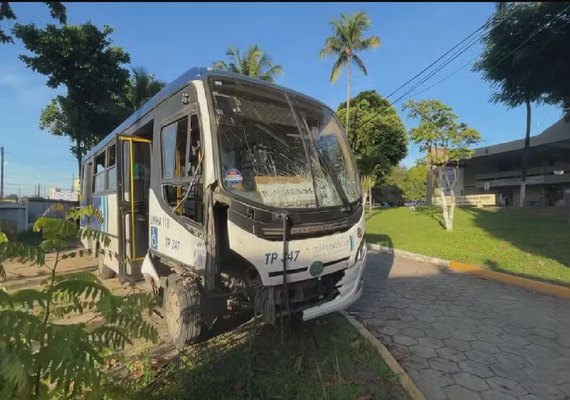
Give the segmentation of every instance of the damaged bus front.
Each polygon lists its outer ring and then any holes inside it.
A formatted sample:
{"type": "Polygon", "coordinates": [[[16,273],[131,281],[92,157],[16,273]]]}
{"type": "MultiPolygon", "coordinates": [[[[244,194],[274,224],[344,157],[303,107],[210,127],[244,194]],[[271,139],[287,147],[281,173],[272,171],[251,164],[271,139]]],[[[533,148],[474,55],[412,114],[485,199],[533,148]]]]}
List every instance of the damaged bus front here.
{"type": "Polygon", "coordinates": [[[220,192],[229,198],[227,214],[227,246],[222,269],[250,270],[255,278],[246,284],[256,287],[255,300],[256,309],[270,322],[284,313],[300,313],[305,320],[347,307],[360,296],[366,253],[363,212],[358,174],[346,137],[333,111],[319,102],[281,88],[251,83],[243,80],[212,76],[207,80],[215,122],[213,126],[219,152],[220,192]]]}

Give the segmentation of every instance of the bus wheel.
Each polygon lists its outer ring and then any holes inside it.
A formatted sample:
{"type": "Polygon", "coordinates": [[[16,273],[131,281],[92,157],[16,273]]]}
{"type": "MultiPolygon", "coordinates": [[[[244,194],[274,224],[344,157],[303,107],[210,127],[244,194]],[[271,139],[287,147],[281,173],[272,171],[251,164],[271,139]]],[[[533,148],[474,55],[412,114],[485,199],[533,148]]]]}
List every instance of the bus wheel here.
{"type": "Polygon", "coordinates": [[[115,276],[115,272],[107,266],[104,263],[104,255],[101,253],[99,253],[98,260],[98,268],[99,274],[102,279],[109,279],[114,277],[115,276]]]}
{"type": "Polygon", "coordinates": [[[199,339],[202,328],[201,299],[200,287],[196,281],[185,287],[182,280],[177,274],[171,274],[167,280],[167,286],[164,291],[163,304],[163,315],[165,316],[167,328],[174,344],[178,349],[182,348],[188,343],[194,343],[199,339]]]}

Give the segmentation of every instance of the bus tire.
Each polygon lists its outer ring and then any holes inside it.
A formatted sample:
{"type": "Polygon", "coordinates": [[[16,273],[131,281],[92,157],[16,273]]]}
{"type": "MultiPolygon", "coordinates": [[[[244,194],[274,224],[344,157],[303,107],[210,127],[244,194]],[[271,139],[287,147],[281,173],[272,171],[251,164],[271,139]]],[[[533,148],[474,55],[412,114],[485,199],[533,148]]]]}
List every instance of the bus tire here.
{"type": "Polygon", "coordinates": [[[177,274],[171,274],[167,279],[167,284],[164,292],[163,303],[163,313],[169,334],[174,345],[179,349],[183,348],[187,344],[191,344],[196,342],[200,339],[203,323],[201,308],[201,292],[199,284],[195,282],[190,283],[189,286],[185,286],[182,279],[177,274]]]}
{"type": "Polygon", "coordinates": [[[104,256],[105,255],[100,252],[98,258],[98,269],[101,279],[109,279],[114,277],[115,276],[115,272],[110,268],[104,264],[104,256]]]}

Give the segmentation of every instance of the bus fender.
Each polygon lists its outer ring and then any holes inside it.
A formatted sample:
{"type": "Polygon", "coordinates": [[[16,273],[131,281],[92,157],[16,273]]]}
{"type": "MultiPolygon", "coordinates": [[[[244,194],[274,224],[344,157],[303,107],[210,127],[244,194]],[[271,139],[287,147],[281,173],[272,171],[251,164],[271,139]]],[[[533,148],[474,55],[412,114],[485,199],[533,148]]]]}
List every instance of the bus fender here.
{"type": "Polygon", "coordinates": [[[160,287],[160,279],[150,256],[150,253],[147,252],[142,264],[141,271],[144,277],[146,282],[151,288],[155,293],[160,287]],[[150,277],[150,282],[148,281],[150,277]]]}

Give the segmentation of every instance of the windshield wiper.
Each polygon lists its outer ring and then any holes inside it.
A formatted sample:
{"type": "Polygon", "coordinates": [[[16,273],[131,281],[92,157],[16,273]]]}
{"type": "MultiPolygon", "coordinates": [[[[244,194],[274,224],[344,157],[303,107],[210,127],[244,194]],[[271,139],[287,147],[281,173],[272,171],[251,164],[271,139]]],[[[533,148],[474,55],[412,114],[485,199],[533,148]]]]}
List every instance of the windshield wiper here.
{"type": "Polygon", "coordinates": [[[316,152],[319,160],[326,170],[326,171],[331,179],[334,186],[345,208],[345,211],[350,211],[351,207],[350,203],[342,186],[342,185],[334,171],[329,159],[323,154],[321,150],[316,144],[311,134],[305,118],[301,118],[305,127],[309,141],[311,145],[316,152]]]}
{"type": "Polygon", "coordinates": [[[297,113],[294,109],[287,93],[284,93],[285,96],[293,116],[299,132],[300,138],[302,143],[306,158],[314,192],[316,207],[319,207],[319,201],[315,177],[312,164],[309,156],[309,152],[307,148],[307,144],[304,138],[303,139],[302,128],[297,113]]]}

